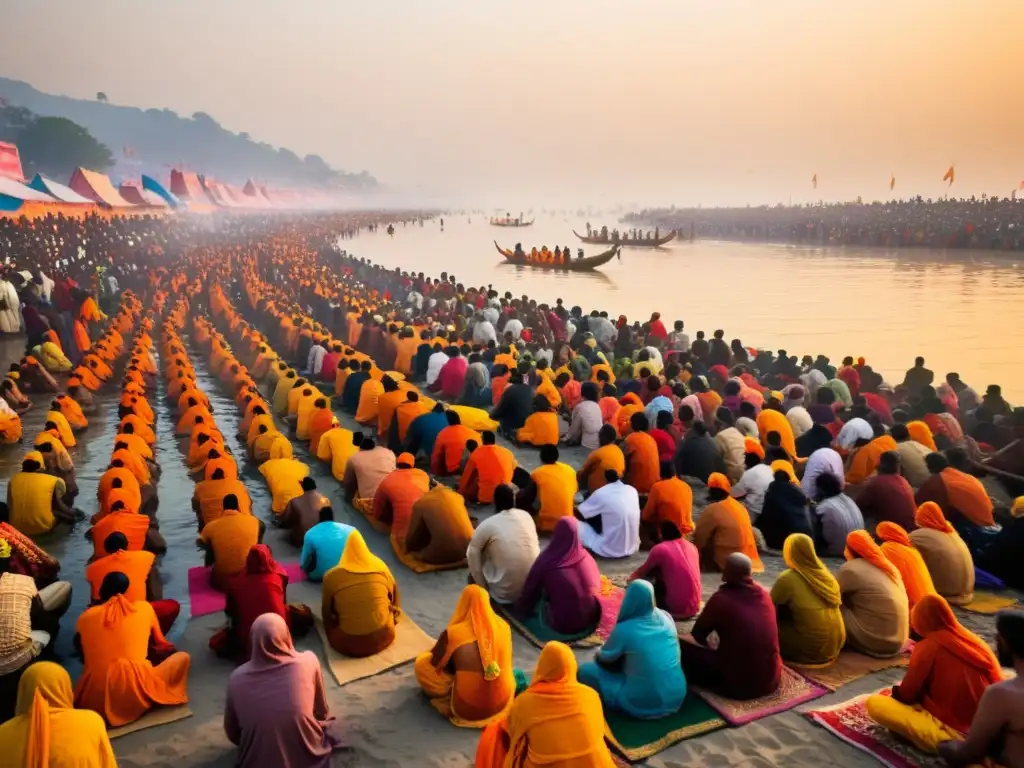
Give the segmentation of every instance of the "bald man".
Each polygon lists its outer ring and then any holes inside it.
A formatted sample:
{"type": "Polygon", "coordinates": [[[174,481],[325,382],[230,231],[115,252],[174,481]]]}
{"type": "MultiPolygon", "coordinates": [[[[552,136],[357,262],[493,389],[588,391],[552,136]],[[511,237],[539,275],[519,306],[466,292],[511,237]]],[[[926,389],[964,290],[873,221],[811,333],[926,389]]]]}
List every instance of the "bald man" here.
{"type": "Polygon", "coordinates": [[[693,627],[692,634],[681,639],[681,661],[688,680],[693,684],[729,698],[744,700],[753,699],[773,693],[779,687],[782,666],[774,605],[767,591],[758,585],[751,576],[753,565],[749,557],[741,553],[733,553],[727,557],[723,568],[722,585],[709,600],[693,627]],[[713,632],[719,638],[712,648],[708,643],[713,632]]]}

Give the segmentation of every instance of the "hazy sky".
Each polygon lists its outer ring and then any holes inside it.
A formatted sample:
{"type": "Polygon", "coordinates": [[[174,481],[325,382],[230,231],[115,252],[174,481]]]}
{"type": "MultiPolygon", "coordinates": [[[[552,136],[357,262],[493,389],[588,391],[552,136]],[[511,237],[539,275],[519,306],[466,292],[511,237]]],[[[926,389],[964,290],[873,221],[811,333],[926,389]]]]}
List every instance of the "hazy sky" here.
{"type": "Polygon", "coordinates": [[[226,127],[301,153],[315,152],[347,170],[368,170],[389,184],[444,193],[499,206],[587,203],[731,204],[887,197],[890,172],[897,176],[896,194],[942,195],[944,168],[956,163],[955,194],[1007,194],[1024,179],[1024,4],[1018,0],[786,0],[731,2],[720,0],[363,0],[166,0],[104,0],[100,2],[4,0],[0,18],[0,75],[24,80],[45,91],[90,98],[101,89],[117,104],[209,112],[226,127]]]}

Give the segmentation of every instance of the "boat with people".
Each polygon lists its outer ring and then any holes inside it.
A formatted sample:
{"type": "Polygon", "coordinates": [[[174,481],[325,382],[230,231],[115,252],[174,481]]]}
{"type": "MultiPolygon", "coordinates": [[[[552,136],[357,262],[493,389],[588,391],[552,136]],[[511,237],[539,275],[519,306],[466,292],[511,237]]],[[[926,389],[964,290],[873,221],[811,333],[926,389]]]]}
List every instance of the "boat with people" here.
{"type": "Polygon", "coordinates": [[[617,229],[609,231],[607,227],[603,227],[599,230],[591,228],[588,223],[587,228],[587,235],[583,235],[573,230],[574,234],[584,243],[599,245],[616,245],[626,247],[661,247],[677,237],[677,231],[673,230],[663,235],[657,229],[645,233],[640,230],[632,230],[620,233],[617,229]]]}
{"type": "Polygon", "coordinates": [[[519,217],[512,217],[509,213],[502,217],[490,217],[490,223],[492,226],[507,227],[525,227],[533,225],[535,221],[535,218],[527,222],[521,213],[519,217]]]}
{"type": "Polygon", "coordinates": [[[578,252],[577,257],[573,258],[568,248],[563,251],[556,247],[555,251],[547,251],[546,246],[539,250],[535,248],[526,253],[518,243],[514,249],[504,249],[495,242],[495,247],[505,258],[507,263],[519,266],[526,266],[541,269],[563,271],[586,272],[595,271],[619,254],[620,249],[617,245],[606,251],[592,256],[584,256],[581,248],[578,252]]]}

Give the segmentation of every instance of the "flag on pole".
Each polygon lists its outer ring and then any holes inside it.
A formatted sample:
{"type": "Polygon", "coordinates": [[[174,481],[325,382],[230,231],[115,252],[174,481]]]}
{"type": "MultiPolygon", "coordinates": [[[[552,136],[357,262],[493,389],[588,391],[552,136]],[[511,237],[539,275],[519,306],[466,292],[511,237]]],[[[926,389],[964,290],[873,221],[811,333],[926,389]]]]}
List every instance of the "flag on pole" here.
{"type": "Polygon", "coordinates": [[[812,186],[815,190],[816,189],[818,184],[817,174],[815,173],[812,178],[812,186]]]}
{"type": "Polygon", "coordinates": [[[951,165],[946,172],[942,178],[943,181],[947,181],[949,186],[951,186],[955,179],[955,175],[954,166],[951,165]]]}
{"type": "Polygon", "coordinates": [[[896,182],[894,174],[891,174],[889,185],[889,189],[893,191],[896,182]]]}

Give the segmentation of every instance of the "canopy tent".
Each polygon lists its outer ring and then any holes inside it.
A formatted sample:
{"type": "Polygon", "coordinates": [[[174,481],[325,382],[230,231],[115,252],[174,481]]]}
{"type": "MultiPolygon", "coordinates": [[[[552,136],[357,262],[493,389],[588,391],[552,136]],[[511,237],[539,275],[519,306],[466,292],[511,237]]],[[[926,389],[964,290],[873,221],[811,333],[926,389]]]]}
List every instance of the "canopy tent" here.
{"type": "Polygon", "coordinates": [[[155,193],[142,188],[140,184],[136,182],[124,182],[119,186],[118,191],[122,198],[135,206],[164,210],[168,209],[168,204],[162,197],[155,193]]]}
{"type": "Polygon", "coordinates": [[[5,176],[0,176],[0,218],[19,218],[36,219],[51,215],[62,214],[67,217],[79,217],[92,210],[92,206],[78,205],[67,205],[45,193],[5,176]]]}
{"type": "Polygon", "coordinates": [[[4,142],[0,142],[0,177],[10,178],[18,182],[24,182],[25,179],[18,149],[16,145],[4,142]]]}
{"type": "Polygon", "coordinates": [[[150,176],[144,175],[141,178],[143,189],[156,194],[164,200],[170,208],[179,208],[182,202],[157,181],[150,176]]]}
{"type": "Polygon", "coordinates": [[[59,201],[68,204],[89,205],[93,205],[94,201],[77,193],[69,187],[37,174],[32,181],[29,186],[38,191],[45,193],[59,201]]]}
{"type": "Polygon", "coordinates": [[[102,206],[113,208],[133,208],[133,204],[124,199],[114,187],[110,180],[106,175],[79,167],[74,173],[69,183],[72,190],[102,206]]]}
{"type": "Polygon", "coordinates": [[[199,177],[196,173],[174,169],[171,173],[170,180],[170,191],[180,203],[185,204],[192,212],[209,212],[215,210],[216,206],[204,189],[199,177]]]}

